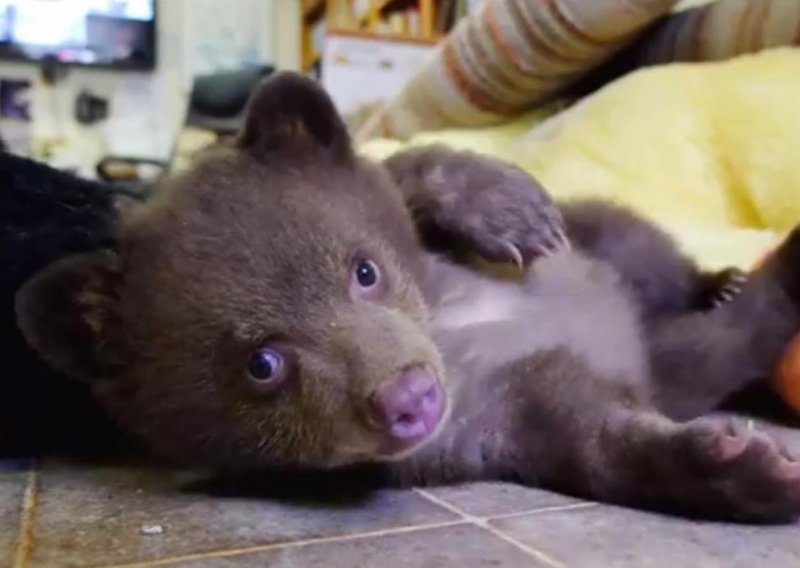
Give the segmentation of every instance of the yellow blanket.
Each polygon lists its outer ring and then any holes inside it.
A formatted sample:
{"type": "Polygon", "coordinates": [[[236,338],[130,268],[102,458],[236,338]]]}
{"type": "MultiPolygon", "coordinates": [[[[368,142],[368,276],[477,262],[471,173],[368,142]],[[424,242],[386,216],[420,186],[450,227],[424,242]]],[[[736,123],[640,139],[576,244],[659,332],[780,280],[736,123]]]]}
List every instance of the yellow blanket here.
{"type": "MultiPolygon", "coordinates": [[[[409,144],[444,142],[457,147],[467,147],[511,160],[533,174],[559,199],[599,195],[629,205],[667,228],[675,235],[684,250],[709,268],[731,265],[748,267],[800,219],[800,49],[776,49],[722,63],[680,64],[639,71],[614,83],[570,109],[556,114],[546,108],[491,129],[435,132],[417,135],[409,144]]],[[[379,140],[366,144],[361,150],[372,157],[383,157],[403,147],[398,142],[379,140]]]]}

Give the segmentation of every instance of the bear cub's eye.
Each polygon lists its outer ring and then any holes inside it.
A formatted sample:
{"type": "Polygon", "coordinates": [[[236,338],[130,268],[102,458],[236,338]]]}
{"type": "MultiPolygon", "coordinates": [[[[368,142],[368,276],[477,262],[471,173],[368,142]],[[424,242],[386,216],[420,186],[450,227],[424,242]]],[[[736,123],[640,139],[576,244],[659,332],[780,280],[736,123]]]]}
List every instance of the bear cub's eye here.
{"type": "Polygon", "coordinates": [[[273,349],[267,348],[260,348],[251,355],[247,367],[250,378],[256,382],[264,384],[277,382],[283,374],[284,366],[284,359],[282,355],[273,349]]]}
{"type": "Polygon", "coordinates": [[[351,266],[351,277],[350,292],[352,297],[370,300],[377,300],[382,297],[386,287],[382,273],[379,267],[374,261],[361,257],[354,260],[351,266]]]}
{"type": "Polygon", "coordinates": [[[373,301],[380,300],[386,292],[386,278],[381,269],[376,262],[363,256],[356,256],[352,261],[350,265],[350,298],[355,299],[368,300],[373,301]]]}
{"type": "Polygon", "coordinates": [[[355,277],[358,284],[361,288],[369,289],[377,285],[379,281],[380,275],[379,269],[375,263],[369,260],[361,259],[356,262],[355,267],[355,277]]]}

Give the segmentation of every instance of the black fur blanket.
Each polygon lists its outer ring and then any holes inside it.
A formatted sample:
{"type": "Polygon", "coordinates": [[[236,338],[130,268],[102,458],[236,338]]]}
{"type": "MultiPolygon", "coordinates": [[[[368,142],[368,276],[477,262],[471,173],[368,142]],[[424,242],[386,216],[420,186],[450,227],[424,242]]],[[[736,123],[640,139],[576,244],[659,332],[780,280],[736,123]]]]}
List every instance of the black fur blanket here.
{"type": "Polygon", "coordinates": [[[92,403],[86,387],[53,371],[27,346],[16,325],[14,311],[14,296],[21,285],[36,272],[54,260],[65,255],[113,245],[114,228],[116,223],[115,192],[111,186],[84,180],[36,162],[0,152],[0,311],[0,338],[5,356],[0,384],[0,455],[29,453],[33,451],[75,451],[114,443],[118,435],[92,403]]]}

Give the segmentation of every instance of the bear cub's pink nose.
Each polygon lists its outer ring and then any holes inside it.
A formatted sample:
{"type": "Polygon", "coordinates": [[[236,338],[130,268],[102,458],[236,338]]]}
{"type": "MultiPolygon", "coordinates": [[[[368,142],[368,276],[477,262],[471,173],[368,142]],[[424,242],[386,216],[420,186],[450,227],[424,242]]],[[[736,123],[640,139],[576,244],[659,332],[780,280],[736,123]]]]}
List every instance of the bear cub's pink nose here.
{"type": "Polygon", "coordinates": [[[369,400],[374,420],[390,435],[397,440],[410,441],[423,438],[432,433],[442,418],[443,402],[444,397],[442,389],[432,372],[425,367],[415,366],[404,371],[380,388],[369,400]]]}

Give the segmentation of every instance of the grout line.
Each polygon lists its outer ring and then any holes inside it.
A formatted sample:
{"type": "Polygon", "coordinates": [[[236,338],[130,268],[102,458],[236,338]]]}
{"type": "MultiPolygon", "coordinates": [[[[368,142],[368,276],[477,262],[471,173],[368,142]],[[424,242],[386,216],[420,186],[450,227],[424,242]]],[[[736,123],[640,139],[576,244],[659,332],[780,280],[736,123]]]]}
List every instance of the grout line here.
{"type": "Polygon", "coordinates": [[[109,565],[108,568],[146,568],[166,565],[195,560],[202,560],[257,553],[279,549],[296,548],[319,544],[346,542],[382,536],[389,536],[426,530],[444,528],[467,524],[464,519],[452,521],[396,527],[397,528],[384,529],[355,534],[313,538],[299,541],[287,541],[241,548],[190,554],[179,556],[148,561],[109,565]]]}
{"type": "Polygon", "coordinates": [[[469,522],[482,521],[483,519],[470,514],[462,510],[451,503],[430,493],[426,490],[421,488],[412,488],[413,491],[429,501],[454,513],[460,516],[469,522]]]}
{"type": "Polygon", "coordinates": [[[490,525],[487,518],[478,517],[467,513],[450,503],[420,488],[414,488],[413,490],[423,497],[436,504],[448,510],[461,516],[467,521],[484,529],[496,536],[543,563],[553,568],[566,568],[566,566],[548,555],[513,538],[507,535],[498,529],[490,525]]]}
{"type": "Polygon", "coordinates": [[[528,510],[495,515],[484,518],[488,521],[509,519],[521,516],[529,516],[557,512],[588,509],[597,507],[599,503],[589,502],[585,502],[566,505],[558,505],[528,510]]]}
{"type": "Polygon", "coordinates": [[[35,520],[38,500],[39,473],[35,462],[33,468],[29,473],[27,486],[25,491],[18,535],[18,540],[14,558],[12,565],[13,568],[25,568],[29,565],[30,557],[34,543],[34,536],[35,520]]]}
{"type": "Polygon", "coordinates": [[[554,568],[567,568],[564,564],[544,553],[513,538],[486,522],[478,524],[483,528],[502,540],[503,540],[514,546],[543,563],[554,568]]]}

